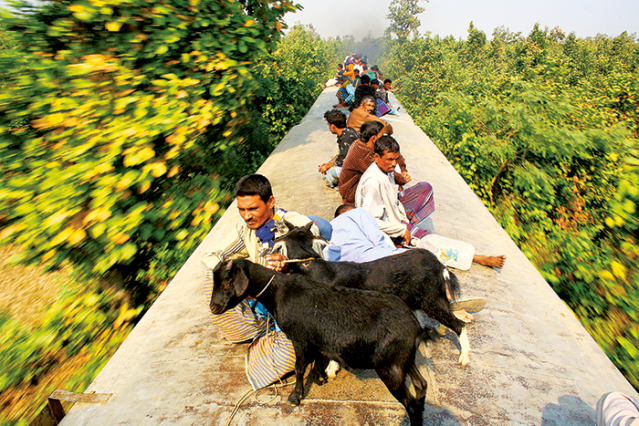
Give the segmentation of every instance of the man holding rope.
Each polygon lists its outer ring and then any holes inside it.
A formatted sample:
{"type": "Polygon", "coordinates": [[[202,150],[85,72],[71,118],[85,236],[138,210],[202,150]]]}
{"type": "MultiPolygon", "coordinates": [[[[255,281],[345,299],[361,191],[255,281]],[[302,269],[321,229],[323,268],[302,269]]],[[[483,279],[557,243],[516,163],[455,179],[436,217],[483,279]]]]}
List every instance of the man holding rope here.
{"type": "MultiPolygon", "coordinates": [[[[277,271],[285,270],[287,258],[281,253],[271,253],[275,239],[289,231],[284,224],[284,220],[296,226],[303,226],[311,222],[309,218],[300,214],[276,208],[271,186],[267,178],[258,174],[244,176],[238,181],[235,191],[239,213],[243,220],[224,240],[216,244],[217,249],[203,256],[202,263],[207,275],[207,282],[205,288],[207,306],[213,292],[212,271],[222,259],[238,257],[247,258],[253,262],[277,271]]],[[[223,338],[235,343],[250,342],[246,363],[247,376],[254,390],[259,389],[276,381],[295,369],[295,357],[292,344],[274,322],[272,317],[260,303],[255,300],[244,300],[237,307],[219,315],[211,314],[211,319],[223,338]]],[[[316,235],[321,235],[316,224],[310,230],[316,235]]]]}

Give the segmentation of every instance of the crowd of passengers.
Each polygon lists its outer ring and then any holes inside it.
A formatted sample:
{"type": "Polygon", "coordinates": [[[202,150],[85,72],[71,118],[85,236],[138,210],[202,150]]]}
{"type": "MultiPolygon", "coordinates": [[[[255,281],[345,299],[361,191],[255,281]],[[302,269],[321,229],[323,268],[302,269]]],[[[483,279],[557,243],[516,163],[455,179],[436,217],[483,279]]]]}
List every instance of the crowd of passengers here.
{"type": "MultiPolygon", "coordinates": [[[[307,216],[277,207],[270,183],[266,177],[258,174],[248,175],[238,181],[235,190],[238,210],[242,219],[230,233],[201,259],[207,275],[206,296],[210,300],[213,285],[211,272],[220,261],[230,258],[243,257],[276,271],[286,272],[288,259],[283,253],[273,251],[275,240],[289,231],[285,224],[304,226],[312,222],[311,231],[332,244],[326,247],[317,246],[318,254],[330,261],[367,262],[399,253],[410,247],[419,247],[433,252],[445,265],[467,270],[473,262],[492,268],[503,268],[506,256],[489,256],[476,254],[472,245],[435,235],[419,227],[434,208],[431,186],[426,181],[413,184],[398,142],[393,136],[393,126],[381,117],[380,106],[390,114],[398,114],[398,107],[390,104],[388,96],[392,82],[386,78],[383,88],[377,84],[382,75],[377,66],[368,69],[365,59],[353,54],[338,66],[338,74],[326,85],[337,85],[339,103],[324,114],[329,132],[336,136],[338,154],[318,167],[326,185],[338,189],[343,200],[331,222],[317,216],[307,216]]],[[[234,343],[249,343],[246,361],[246,374],[253,388],[258,389],[271,384],[295,370],[295,355],[293,346],[264,307],[255,300],[244,300],[238,306],[219,315],[211,314],[212,320],[221,336],[234,343]]],[[[486,302],[482,298],[450,302],[455,315],[467,322],[473,321],[471,313],[480,310],[486,302]]]]}

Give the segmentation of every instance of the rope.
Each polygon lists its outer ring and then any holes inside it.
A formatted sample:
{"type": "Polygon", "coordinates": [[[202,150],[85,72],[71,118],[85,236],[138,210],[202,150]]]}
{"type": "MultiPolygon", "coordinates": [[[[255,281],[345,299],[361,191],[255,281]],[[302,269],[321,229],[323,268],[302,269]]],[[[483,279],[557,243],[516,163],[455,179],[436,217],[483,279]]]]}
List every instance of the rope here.
{"type": "Polygon", "coordinates": [[[267,284],[260,292],[260,293],[253,297],[256,299],[264,293],[265,291],[270,285],[273,281],[275,277],[275,273],[267,284]]]}
{"type": "MultiPolygon", "coordinates": [[[[255,396],[257,402],[257,395],[262,391],[268,389],[274,389],[275,391],[271,399],[262,404],[269,404],[275,400],[279,395],[279,388],[290,386],[295,384],[297,382],[294,381],[290,383],[283,383],[281,379],[282,378],[278,378],[279,384],[272,384],[266,387],[260,389],[247,391],[236,403],[233,410],[229,416],[224,426],[230,426],[232,420],[239,410],[240,406],[252,396],[255,396]]],[[[268,315],[267,321],[265,327],[265,332],[269,334],[269,324],[271,320],[271,315],[268,315]]],[[[274,371],[276,369],[272,358],[270,359],[273,364],[274,371]]]]}
{"type": "Polygon", "coordinates": [[[273,384],[267,387],[261,389],[255,390],[250,390],[245,393],[238,401],[235,405],[234,409],[227,420],[224,426],[229,426],[232,420],[237,413],[241,405],[248,399],[252,396],[257,394],[264,390],[269,389],[274,389],[275,393],[272,399],[265,403],[269,403],[279,396],[278,389],[284,387],[293,385],[296,383],[295,381],[290,383],[277,384],[273,384]]]}
{"type": "Polygon", "coordinates": [[[309,261],[318,259],[314,257],[308,257],[310,258],[302,259],[289,259],[281,261],[281,263],[296,263],[309,261]]]}

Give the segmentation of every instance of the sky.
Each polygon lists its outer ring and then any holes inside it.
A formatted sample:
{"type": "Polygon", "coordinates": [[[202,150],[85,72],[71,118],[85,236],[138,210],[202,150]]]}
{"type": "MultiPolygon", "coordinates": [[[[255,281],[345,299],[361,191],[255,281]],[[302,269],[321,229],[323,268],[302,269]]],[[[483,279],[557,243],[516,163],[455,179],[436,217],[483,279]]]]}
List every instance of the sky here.
{"type": "MultiPolygon", "coordinates": [[[[446,36],[451,35],[457,38],[466,38],[469,24],[472,20],[474,26],[485,33],[489,40],[495,28],[502,26],[515,33],[520,32],[524,35],[528,35],[537,21],[542,27],[554,28],[559,27],[567,34],[573,32],[580,38],[593,37],[601,33],[614,38],[625,31],[639,35],[639,0],[433,0],[427,1],[421,0],[419,4],[426,10],[418,16],[421,22],[420,32],[422,35],[428,31],[433,35],[446,36]]],[[[370,32],[375,37],[381,36],[390,23],[386,18],[391,0],[293,0],[305,8],[300,12],[287,14],[285,18],[287,24],[291,26],[297,23],[311,24],[323,38],[352,35],[358,40],[370,32]]],[[[6,7],[6,1],[0,0],[0,7],[6,7]]]]}
{"type": "MultiPolygon", "coordinates": [[[[614,38],[626,30],[629,34],[636,33],[639,37],[639,0],[536,0],[532,1],[510,0],[431,0],[427,2],[422,0],[419,4],[426,10],[418,16],[421,22],[420,33],[431,32],[431,35],[452,36],[465,39],[470,21],[490,39],[495,28],[502,26],[515,33],[520,32],[525,36],[529,34],[535,23],[550,29],[558,27],[567,34],[574,32],[578,38],[594,37],[598,34],[605,34],[614,38]]],[[[284,18],[289,26],[298,23],[311,24],[323,38],[352,35],[358,40],[370,31],[374,37],[381,36],[390,23],[386,18],[391,0],[295,0],[304,7],[303,11],[288,15],[284,18]]]]}

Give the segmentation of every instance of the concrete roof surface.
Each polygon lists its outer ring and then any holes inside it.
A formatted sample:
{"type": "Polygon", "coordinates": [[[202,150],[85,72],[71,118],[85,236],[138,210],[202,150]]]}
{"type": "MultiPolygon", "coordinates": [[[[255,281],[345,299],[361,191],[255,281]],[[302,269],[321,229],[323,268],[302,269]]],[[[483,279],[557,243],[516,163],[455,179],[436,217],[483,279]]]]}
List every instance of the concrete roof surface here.
{"type": "MultiPolygon", "coordinates": [[[[430,227],[438,234],[473,244],[479,254],[507,254],[508,260],[501,271],[474,264],[469,271],[454,271],[461,283],[463,297],[484,297],[488,301],[485,309],[475,315],[475,321],[468,326],[469,341],[473,350],[468,368],[458,366],[459,342],[450,330],[441,340],[421,345],[417,363],[428,383],[427,404],[423,425],[595,425],[594,405],[602,394],[615,389],[639,397],[629,384],[480,201],[439,150],[402,109],[400,117],[388,117],[414,182],[427,181],[433,185],[436,207],[430,227]]],[[[238,400],[251,389],[243,369],[247,345],[233,345],[221,339],[210,321],[204,293],[204,276],[199,258],[241,219],[234,202],[86,391],[114,394],[106,405],[76,404],[62,421],[61,425],[225,425],[238,400]]],[[[390,394],[371,369],[351,372],[341,371],[335,379],[322,386],[312,385],[301,405],[293,408],[285,403],[291,387],[279,391],[265,390],[241,404],[230,424],[235,425],[408,425],[406,411],[390,394]]],[[[271,180],[277,205],[290,211],[321,216],[330,220],[341,199],[337,191],[326,187],[316,167],[336,154],[335,137],[329,131],[322,115],[336,103],[335,88],[326,88],[301,123],[292,129],[258,171],[271,180]]]]}

